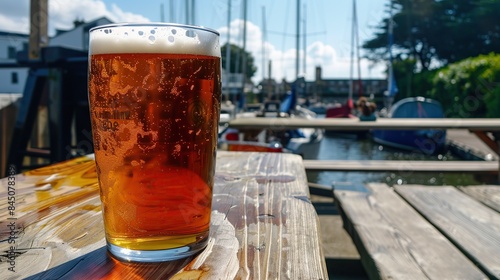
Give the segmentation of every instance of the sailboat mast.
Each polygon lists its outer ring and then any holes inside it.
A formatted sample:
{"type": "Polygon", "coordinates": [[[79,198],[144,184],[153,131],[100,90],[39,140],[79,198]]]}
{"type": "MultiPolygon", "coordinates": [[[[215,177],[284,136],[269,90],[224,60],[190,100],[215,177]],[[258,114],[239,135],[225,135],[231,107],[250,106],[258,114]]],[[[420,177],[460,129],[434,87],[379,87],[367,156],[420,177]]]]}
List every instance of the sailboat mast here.
{"type": "Polygon", "coordinates": [[[226,56],[226,60],[225,67],[226,73],[227,73],[225,81],[226,81],[226,100],[230,100],[229,79],[231,71],[230,67],[231,63],[231,57],[230,53],[231,49],[230,40],[230,35],[231,27],[230,29],[231,13],[231,0],[228,0],[228,7],[227,28],[228,30],[227,35],[226,56]]]}
{"type": "Polygon", "coordinates": [[[388,26],[388,41],[389,39],[388,45],[389,43],[388,49],[389,55],[388,76],[388,96],[393,98],[396,94],[398,90],[394,79],[393,66],[392,64],[393,60],[392,50],[393,40],[393,10],[392,12],[393,4],[391,0],[390,3],[390,14],[388,26]]]}
{"type": "Polygon", "coordinates": [[[189,8],[190,10],[189,0],[186,0],[185,3],[185,22],[186,24],[190,24],[190,17],[189,14],[190,16],[189,8]]]}
{"type": "Polygon", "coordinates": [[[191,0],[191,24],[193,25],[197,24],[195,22],[195,17],[196,17],[195,13],[196,9],[195,10],[196,2],[195,0],[191,0]]]}
{"type": "Polygon", "coordinates": [[[355,13],[356,7],[356,2],[357,1],[353,0],[352,4],[353,2],[352,11],[353,11],[352,18],[351,40],[351,44],[350,65],[350,78],[349,91],[348,100],[352,100],[354,88],[354,73],[353,75],[354,69],[353,65],[354,61],[354,55],[355,35],[355,31],[356,11],[355,13]]]}
{"type": "Polygon", "coordinates": [[[160,22],[164,22],[165,21],[164,16],[164,7],[162,2],[160,5],[160,22]]]}
{"type": "Polygon", "coordinates": [[[266,76],[265,75],[265,71],[266,65],[265,60],[266,62],[265,51],[266,32],[266,19],[265,6],[262,6],[262,13],[263,35],[261,49],[262,47],[262,80],[264,81],[266,76]]]}
{"type": "Polygon", "coordinates": [[[172,22],[176,22],[175,14],[174,9],[174,1],[172,0],[170,0],[170,11],[169,20],[172,22]]]}
{"type": "Polygon", "coordinates": [[[363,91],[361,75],[360,59],[360,55],[359,36],[359,32],[357,16],[357,8],[355,2],[354,5],[354,20],[355,30],[354,28],[355,36],[355,45],[357,56],[357,61],[358,81],[358,94],[360,98],[363,94],[363,91]]]}
{"type": "Polygon", "coordinates": [[[242,60],[242,82],[241,91],[240,104],[241,106],[244,98],[245,91],[244,93],[245,88],[246,76],[246,66],[247,62],[246,51],[246,43],[247,23],[247,0],[243,0],[243,21],[244,19],[243,28],[243,39],[242,60]]]}
{"type": "Polygon", "coordinates": [[[353,0],[352,28],[351,39],[351,50],[350,73],[349,99],[350,100],[353,98],[354,86],[354,55],[356,51],[357,71],[358,77],[357,81],[358,87],[358,93],[361,97],[363,93],[361,75],[360,60],[359,43],[359,39],[358,26],[357,15],[356,0],[353,0]]]}
{"type": "Polygon", "coordinates": [[[304,50],[303,57],[303,73],[305,77],[306,71],[306,56],[307,58],[306,51],[306,37],[307,39],[306,32],[306,4],[304,4],[304,15],[303,32],[303,52],[304,50]]]}
{"type": "Polygon", "coordinates": [[[300,46],[300,0],[297,0],[296,3],[297,4],[296,11],[296,55],[295,76],[296,80],[298,79],[299,75],[299,62],[300,58],[299,54],[300,46]]]}
{"type": "Polygon", "coordinates": [[[390,16],[389,14],[388,31],[388,51],[389,55],[388,74],[388,90],[384,94],[384,102],[388,112],[391,112],[392,103],[396,94],[397,94],[398,90],[394,77],[392,61],[393,61],[392,49],[393,41],[393,4],[392,0],[391,0],[389,10],[390,16]]]}

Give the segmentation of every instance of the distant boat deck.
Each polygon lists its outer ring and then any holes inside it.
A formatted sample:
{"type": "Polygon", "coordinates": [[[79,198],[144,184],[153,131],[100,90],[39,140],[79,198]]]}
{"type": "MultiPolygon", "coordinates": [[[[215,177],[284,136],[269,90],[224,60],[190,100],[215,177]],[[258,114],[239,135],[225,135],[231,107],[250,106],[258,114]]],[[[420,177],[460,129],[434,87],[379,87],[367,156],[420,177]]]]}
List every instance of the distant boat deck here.
{"type": "Polygon", "coordinates": [[[447,129],[447,145],[454,153],[459,154],[462,158],[469,159],[479,159],[491,161],[498,161],[499,158],[495,151],[489,147],[474,134],[464,129],[447,129]]]}

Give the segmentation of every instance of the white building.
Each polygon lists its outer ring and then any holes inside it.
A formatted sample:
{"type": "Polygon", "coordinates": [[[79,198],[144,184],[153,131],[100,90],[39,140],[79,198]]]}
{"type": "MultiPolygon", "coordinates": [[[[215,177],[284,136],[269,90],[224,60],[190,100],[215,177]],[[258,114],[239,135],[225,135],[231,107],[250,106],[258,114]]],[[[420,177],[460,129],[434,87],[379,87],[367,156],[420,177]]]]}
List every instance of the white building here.
{"type": "MultiPolygon", "coordinates": [[[[0,64],[9,65],[17,64],[16,56],[18,51],[28,50],[29,36],[30,35],[18,33],[0,31],[0,64]]],[[[28,72],[28,68],[12,67],[0,67],[0,94],[11,93],[20,93],[23,91],[25,82],[28,72]]]]}
{"type": "MultiPolygon", "coordinates": [[[[2,67],[1,65],[13,65],[17,63],[16,57],[18,51],[27,51],[29,44],[29,34],[25,34],[0,31],[0,90],[0,94],[13,93],[19,94],[23,92],[28,72],[28,68],[24,67],[2,67]]],[[[103,17],[90,22],[79,24],[70,30],[57,30],[56,35],[49,39],[49,46],[59,46],[82,51],[88,51],[88,38],[89,30],[93,27],[100,25],[112,23],[109,19],[103,17]]]]}
{"type": "Polygon", "coordinates": [[[86,23],[77,24],[73,29],[69,30],[57,30],[55,35],[49,39],[49,46],[58,46],[77,50],[84,51],[88,51],[89,37],[89,30],[94,27],[101,25],[114,23],[107,18],[103,17],[86,23]]]}

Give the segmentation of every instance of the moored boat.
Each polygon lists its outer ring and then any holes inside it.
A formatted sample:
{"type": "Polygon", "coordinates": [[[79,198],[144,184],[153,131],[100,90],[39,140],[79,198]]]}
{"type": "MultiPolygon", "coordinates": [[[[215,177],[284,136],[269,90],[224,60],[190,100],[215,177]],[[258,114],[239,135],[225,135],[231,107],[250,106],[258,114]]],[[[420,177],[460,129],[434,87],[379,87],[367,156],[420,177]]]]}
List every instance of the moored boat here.
{"type": "MultiPolygon", "coordinates": [[[[434,154],[440,152],[445,148],[446,136],[446,131],[437,129],[430,129],[426,130],[372,130],[372,136],[374,141],[380,144],[396,148],[424,153],[425,154],[434,154]]],[[[411,97],[400,100],[393,105],[387,117],[392,118],[444,118],[444,113],[440,103],[431,99],[420,97],[411,97]]]]}
{"type": "MultiPolygon", "coordinates": [[[[312,159],[316,158],[319,150],[320,143],[323,138],[323,130],[310,128],[282,130],[264,129],[252,129],[238,130],[231,128],[226,128],[219,136],[219,148],[236,151],[256,151],[279,152],[289,152],[298,154],[307,159],[312,159]]],[[[260,111],[237,113],[236,118],[252,117],[275,118],[316,118],[315,113],[305,108],[296,105],[295,97],[290,92],[283,102],[273,101],[265,102],[262,106],[260,111]]]]}

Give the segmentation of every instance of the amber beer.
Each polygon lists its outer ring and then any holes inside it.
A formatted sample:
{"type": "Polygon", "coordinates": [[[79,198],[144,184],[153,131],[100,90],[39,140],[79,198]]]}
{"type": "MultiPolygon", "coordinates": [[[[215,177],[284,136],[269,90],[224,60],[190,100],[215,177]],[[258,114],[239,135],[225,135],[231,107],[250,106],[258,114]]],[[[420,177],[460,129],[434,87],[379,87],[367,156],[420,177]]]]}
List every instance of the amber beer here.
{"type": "Polygon", "coordinates": [[[209,232],[221,90],[220,80],[221,76],[220,51],[217,32],[199,27],[164,24],[98,26],[90,31],[89,60],[89,97],[96,164],[99,180],[107,245],[110,252],[119,258],[131,261],[162,261],[178,259],[194,254],[206,246],[209,232]]]}

